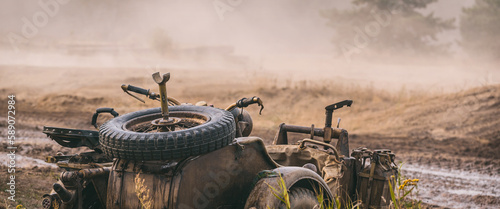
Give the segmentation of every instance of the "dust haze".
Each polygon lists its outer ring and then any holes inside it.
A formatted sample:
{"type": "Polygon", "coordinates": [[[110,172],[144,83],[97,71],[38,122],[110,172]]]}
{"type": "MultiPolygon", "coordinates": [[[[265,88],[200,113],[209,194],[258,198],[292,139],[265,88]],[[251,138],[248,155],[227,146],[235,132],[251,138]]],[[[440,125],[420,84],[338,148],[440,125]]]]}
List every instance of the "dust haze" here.
{"type": "MultiPolygon", "coordinates": [[[[40,3],[11,1],[2,3],[2,18],[0,30],[2,37],[0,62],[4,65],[39,66],[56,67],[62,66],[81,67],[130,67],[146,69],[152,66],[160,66],[165,68],[225,69],[238,73],[260,71],[271,73],[281,85],[288,80],[312,80],[321,78],[367,86],[371,85],[386,89],[414,88],[426,90],[455,91],[470,87],[498,83],[498,64],[477,61],[457,46],[460,36],[457,29],[440,33],[438,42],[451,44],[451,54],[423,58],[418,56],[406,57],[391,54],[384,57],[374,57],[375,52],[363,48],[361,53],[350,55],[348,60],[338,49],[339,45],[331,40],[336,31],[327,25],[327,20],[320,15],[321,11],[333,8],[341,10],[351,8],[350,2],[320,1],[230,1],[196,1],[192,2],[170,1],[118,1],[72,0],[67,3],[47,6],[55,14],[48,14],[46,23],[37,13],[46,12],[40,3]],[[23,35],[23,29],[35,34],[23,40],[11,39],[9,34],[23,35]],[[37,31],[31,32],[25,21],[33,22],[33,18],[39,18],[41,27],[34,25],[37,31]]],[[[433,12],[445,18],[458,18],[462,7],[472,5],[472,0],[458,1],[440,1],[425,9],[427,13],[433,12]]]]}
{"type": "MultiPolygon", "coordinates": [[[[130,84],[157,91],[158,87],[151,78],[151,74],[158,71],[172,75],[168,85],[168,94],[183,102],[194,103],[203,99],[221,109],[243,97],[258,96],[262,98],[266,107],[260,117],[257,109],[248,108],[254,120],[254,135],[260,136],[269,144],[281,122],[308,126],[313,123],[320,127],[324,122],[324,106],[346,99],[354,100],[353,107],[336,112],[334,117],[342,117],[341,126],[349,130],[352,137],[351,149],[362,145],[375,149],[379,147],[389,147],[403,160],[424,166],[461,172],[469,172],[470,176],[487,175],[497,180],[494,186],[458,184],[451,188],[439,175],[429,177],[422,189],[423,202],[448,207],[475,207],[500,205],[500,156],[497,152],[500,147],[500,61],[464,49],[464,40],[458,28],[462,9],[474,5],[475,0],[440,0],[418,11],[447,19],[454,18],[455,28],[438,33],[433,43],[447,45],[447,53],[409,53],[389,52],[371,47],[384,37],[371,35],[367,44],[352,53],[342,53],[341,43],[334,41],[335,34],[343,34],[329,26],[329,20],[320,14],[333,9],[344,11],[354,7],[349,1],[315,0],[311,1],[293,0],[258,1],[252,0],[169,1],[93,0],[43,0],[39,1],[1,1],[0,6],[0,91],[2,95],[15,94],[19,102],[19,125],[23,154],[35,164],[49,155],[61,150],[40,131],[44,125],[72,128],[93,129],[88,120],[97,107],[113,107],[121,114],[159,105],[153,101],[139,102],[128,96],[120,88],[120,84],[130,84]],[[434,195],[434,187],[439,188],[443,195],[434,195]],[[451,202],[442,202],[442,197],[453,197],[451,202]],[[467,192],[458,194],[456,188],[467,192]]],[[[51,185],[44,185],[33,194],[41,197],[51,185]]],[[[356,35],[341,37],[352,46],[356,41],[356,35]]],[[[39,199],[26,200],[28,206],[38,207],[39,199]]],[[[0,122],[0,132],[6,137],[6,121],[0,122]]],[[[6,110],[6,98],[1,98],[0,105],[1,110],[6,110]]],[[[6,152],[6,143],[2,142],[1,152],[6,152]]],[[[412,171],[415,176],[428,175],[412,171]]],[[[376,20],[370,13],[365,18],[376,20]]],[[[490,43],[497,43],[499,39],[492,39],[490,43]]],[[[341,24],[343,20],[332,21],[341,24]]]]}

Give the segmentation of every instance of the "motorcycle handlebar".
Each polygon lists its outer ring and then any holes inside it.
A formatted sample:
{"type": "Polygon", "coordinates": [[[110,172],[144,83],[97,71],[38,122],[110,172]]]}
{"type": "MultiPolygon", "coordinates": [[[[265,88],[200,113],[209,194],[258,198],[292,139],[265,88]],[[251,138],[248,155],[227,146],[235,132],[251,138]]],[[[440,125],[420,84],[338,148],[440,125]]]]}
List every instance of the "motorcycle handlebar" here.
{"type": "Polygon", "coordinates": [[[122,84],[121,88],[125,91],[130,91],[140,94],[144,95],[149,96],[150,91],[149,89],[145,89],[131,85],[128,85],[122,84]]]}

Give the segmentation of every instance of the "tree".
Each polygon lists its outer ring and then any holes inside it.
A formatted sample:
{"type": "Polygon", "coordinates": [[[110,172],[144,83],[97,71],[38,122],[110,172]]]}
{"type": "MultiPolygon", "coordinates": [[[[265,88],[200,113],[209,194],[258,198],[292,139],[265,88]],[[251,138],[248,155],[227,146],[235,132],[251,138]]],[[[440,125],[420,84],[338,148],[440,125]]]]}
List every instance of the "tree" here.
{"type": "Polygon", "coordinates": [[[500,56],[500,40],[499,36],[500,32],[500,0],[476,0],[475,5],[469,8],[465,8],[462,10],[462,14],[460,18],[460,32],[462,36],[461,46],[471,54],[475,54],[480,56],[498,59],[500,56]]]}
{"type": "Polygon", "coordinates": [[[425,15],[420,11],[426,8],[428,4],[438,0],[353,0],[354,8],[346,11],[341,11],[334,9],[324,11],[320,14],[328,20],[328,25],[334,28],[336,32],[333,41],[338,47],[339,51],[345,55],[349,55],[353,53],[359,53],[366,48],[372,49],[377,52],[402,53],[408,53],[412,54],[421,53],[441,53],[446,51],[446,44],[438,44],[436,35],[442,31],[449,30],[454,28],[454,19],[449,19],[445,20],[435,17],[433,13],[425,15]]]}

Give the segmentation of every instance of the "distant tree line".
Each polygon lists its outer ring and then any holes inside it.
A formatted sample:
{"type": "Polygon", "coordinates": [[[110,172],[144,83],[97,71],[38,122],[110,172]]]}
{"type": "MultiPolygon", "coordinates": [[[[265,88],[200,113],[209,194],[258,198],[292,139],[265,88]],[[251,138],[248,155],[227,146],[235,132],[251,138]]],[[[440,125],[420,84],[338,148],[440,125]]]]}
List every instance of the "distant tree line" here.
{"type": "Polygon", "coordinates": [[[472,54],[476,54],[483,57],[488,57],[496,59],[500,59],[500,0],[476,0],[475,5],[469,8],[464,8],[460,20],[460,32],[462,36],[462,40],[460,43],[462,47],[472,54]]]}
{"type": "MultiPolygon", "coordinates": [[[[330,9],[321,12],[322,16],[328,20],[328,25],[336,30],[332,41],[337,45],[338,52],[348,58],[352,55],[365,51],[386,52],[392,54],[447,54],[450,43],[439,43],[437,35],[444,31],[455,29],[455,19],[445,19],[435,16],[433,12],[424,15],[423,9],[438,0],[351,0],[355,8],[347,10],[330,9]]],[[[472,54],[478,54],[492,56],[500,58],[500,40],[498,36],[500,32],[500,0],[476,0],[475,5],[469,8],[464,8],[460,17],[459,29],[463,38],[459,42],[463,48],[472,54]]]]}

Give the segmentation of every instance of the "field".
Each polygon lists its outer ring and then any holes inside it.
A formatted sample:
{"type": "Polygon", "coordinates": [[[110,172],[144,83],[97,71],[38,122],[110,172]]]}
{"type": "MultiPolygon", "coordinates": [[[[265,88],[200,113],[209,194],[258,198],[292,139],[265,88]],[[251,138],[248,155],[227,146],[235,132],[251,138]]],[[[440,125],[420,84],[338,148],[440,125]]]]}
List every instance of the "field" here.
{"type": "MultiPolygon", "coordinates": [[[[16,65],[2,65],[0,69],[0,106],[1,160],[0,179],[7,179],[7,144],[5,139],[7,128],[6,116],[7,102],[6,95],[16,94],[16,122],[18,154],[16,174],[17,189],[16,200],[28,208],[40,208],[41,195],[49,192],[60,170],[53,165],[42,162],[46,156],[61,152],[65,154],[78,152],[83,150],[62,148],[44,135],[41,131],[44,126],[91,129],[90,118],[97,107],[112,107],[121,114],[160,105],[154,101],[148,101],[144,104],[126,95],[120,88],[120,84],[130,84],[158,91],[150,76],[154,72],[170,72],[172,76],[167,84],[168,94],[183,102],[192,103],[203,100],[218,107],[223,108],[243,97],[259,96],[264,102],[265,110],[258,116],[258,107],[250,107],[246,109],[253,115],[254,129],[252,135],[259,136],[267,143],[271,142],[280,123],[321,127],[324,123],[324,106],[346,99],[354,100],[353,107],[340,109],[334,113],[334,118],[342,117],[340,126],[349,131],[351,149],[362,146],[372,149],[388,148],[397,154],[397,160],[402,162],[405,175],[420,179],[419,198],[430,207],[436,206],[456,208],[500,208],[500,106],[500,85],[492,83],[465,85],[458,77],[455,83],[440,83],[435,79],[415,76],[411,80],[420,85],[430,84],[429,88],[414,87],[411,82],[400,81],[396,84],[387,82],[375,72],[359,71],[354,67],[346,74],[301,69],[286,71],[278,69],[237,70],[217,69],[204,70],[196,68],[157,68],[39,67],[16,65]]],[[[0,195],[0,208],[8,207],[7,194],[3,191],[0,195]]],[[[404,80],[405,75],[382,73],[390,76],[387,81],[404,80]]],[[[461,78],[467,78],[469,72],[452,73],[461,78]]],[[[1,191],[7,190],[6,185],[1,184],[1,191]]],[[[449,73],[445,72],[437,76],[445,77],[449,73]]]]}

